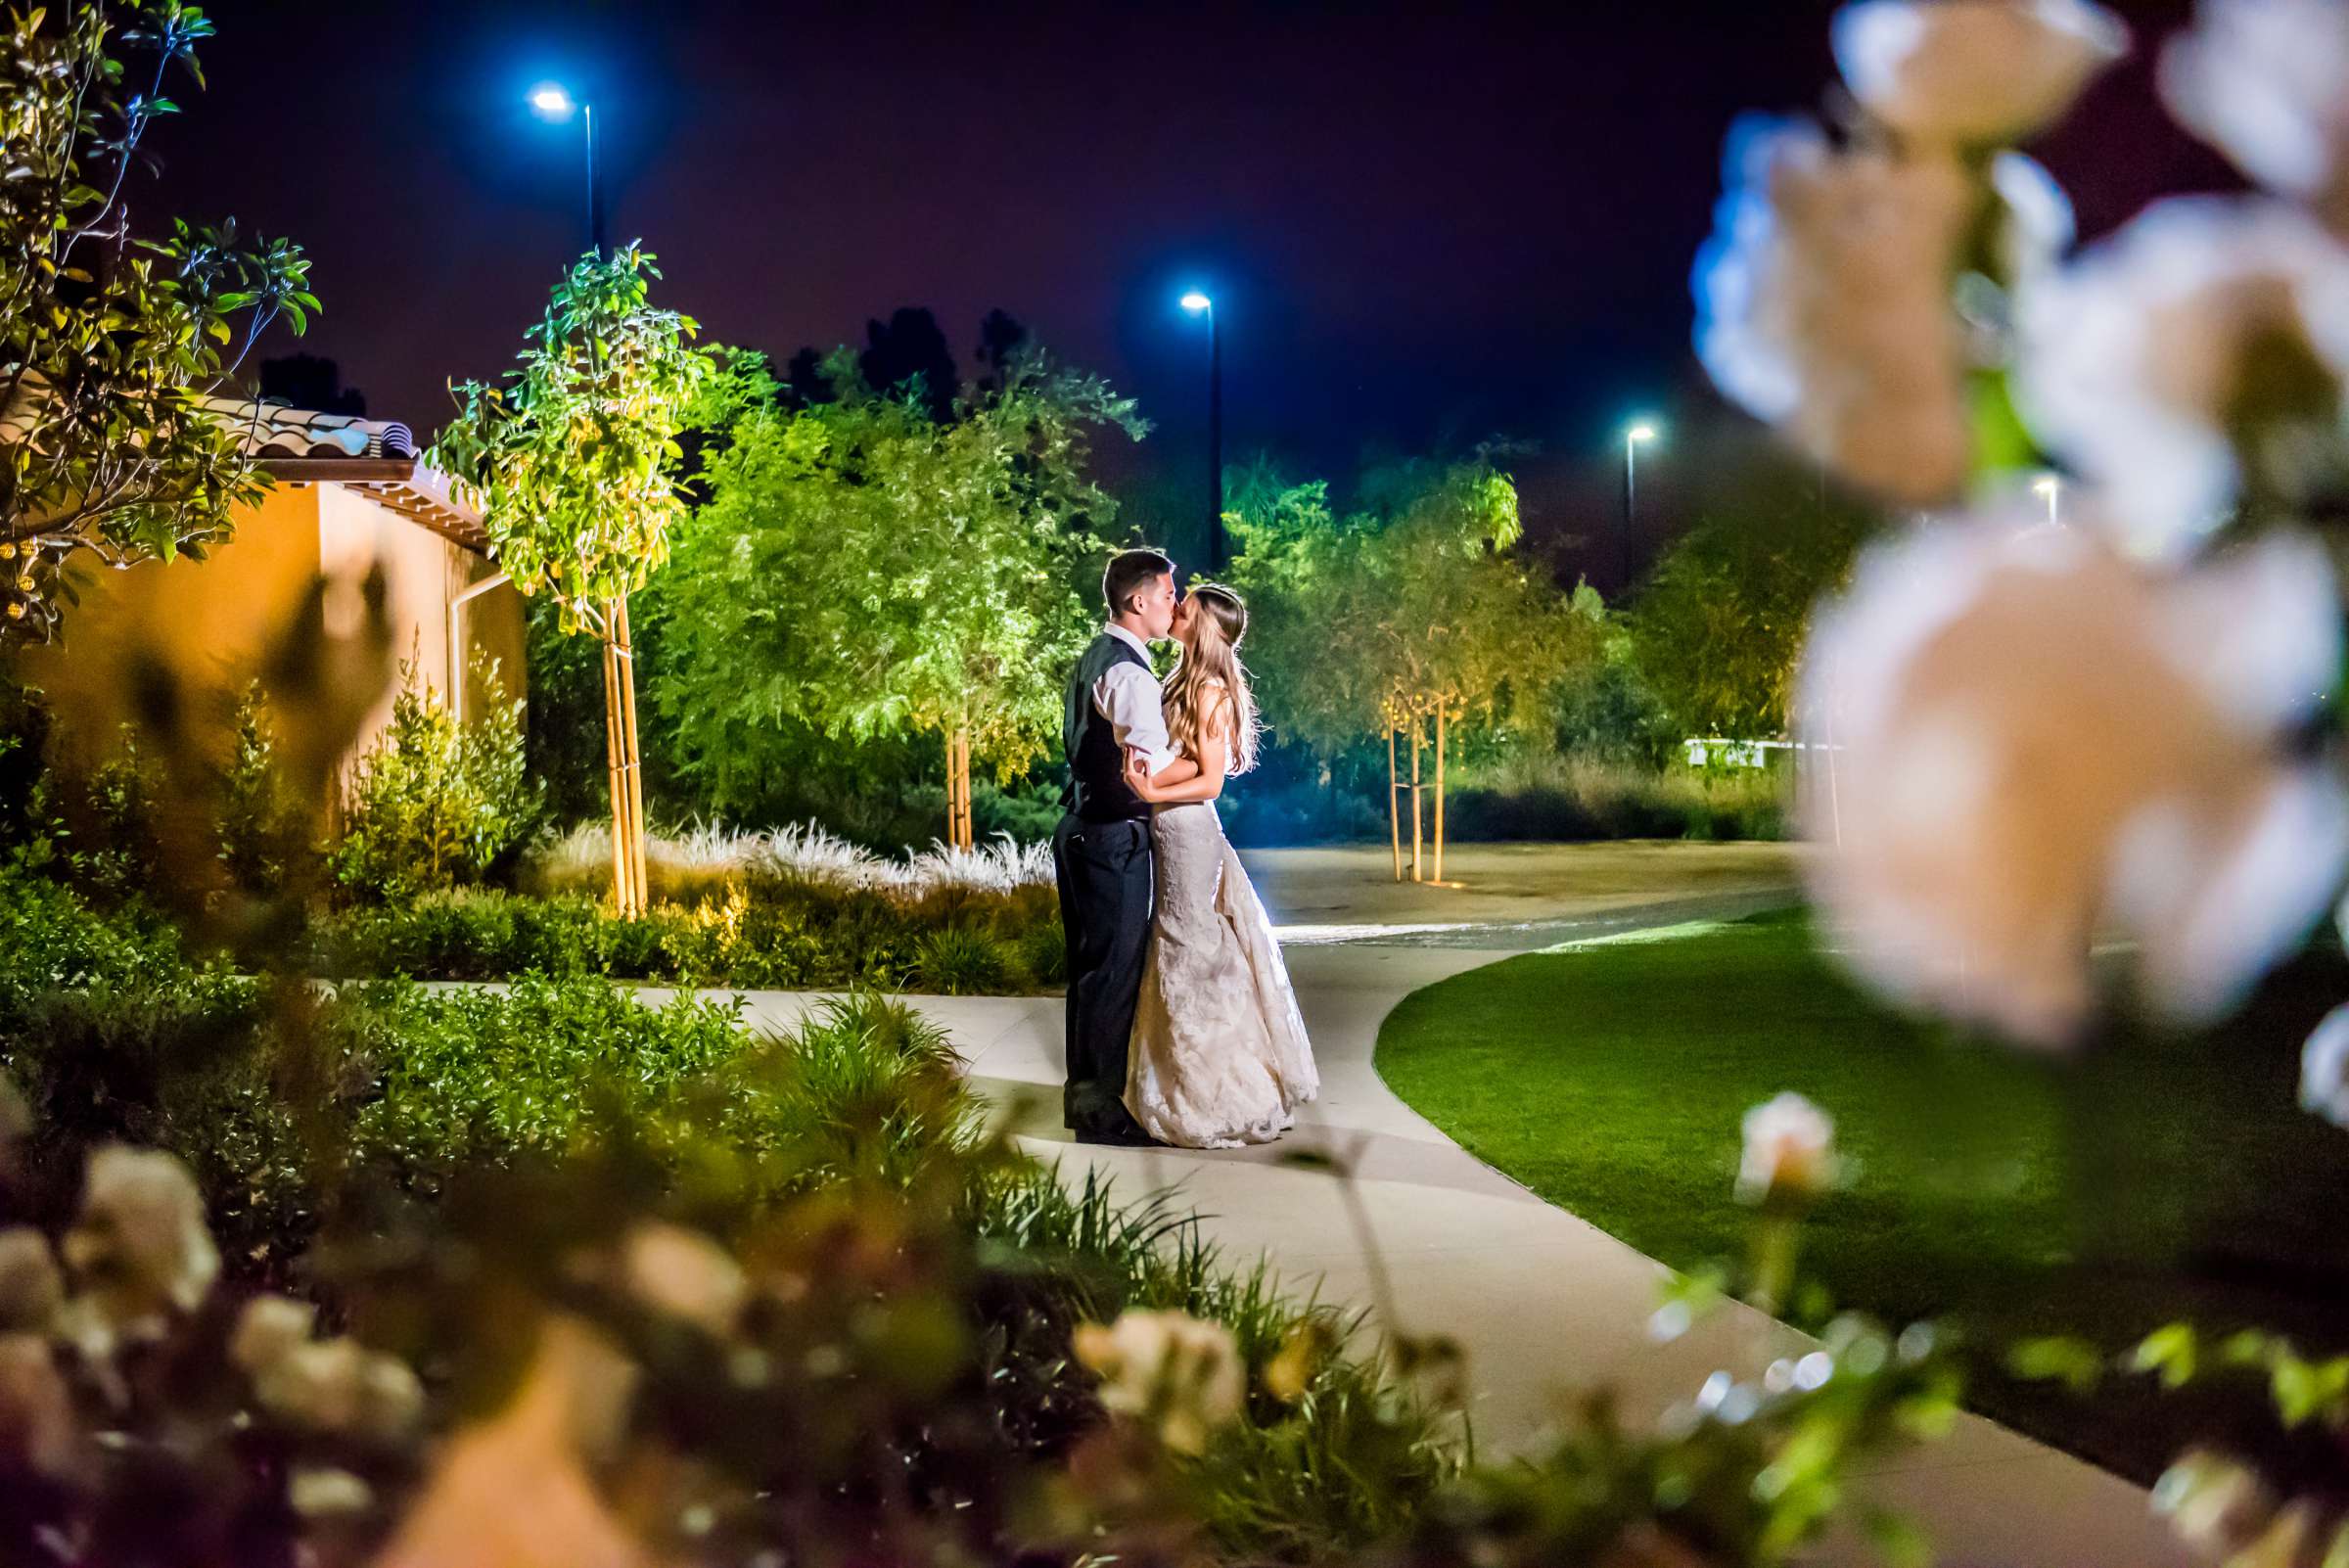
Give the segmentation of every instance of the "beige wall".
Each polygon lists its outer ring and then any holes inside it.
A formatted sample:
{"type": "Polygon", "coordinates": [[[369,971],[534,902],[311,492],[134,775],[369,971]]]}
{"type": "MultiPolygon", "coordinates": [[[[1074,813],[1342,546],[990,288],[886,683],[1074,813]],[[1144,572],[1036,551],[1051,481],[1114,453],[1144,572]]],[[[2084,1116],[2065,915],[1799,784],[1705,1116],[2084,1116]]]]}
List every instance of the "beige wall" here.
{"type": "MultiPolygon", "coordinates": [[[[310,583],[323,573],[329,584],[322,611],[329,623],[364,614],[360,586],[372,567],[383,566],[397,657],[415,658],[419,677],[445,693],[450,677],[449,602],[456,593],[495,573],[489,563],[358,491],[330,484],[297,484],[281,481],[257,505],[241,515],[234,537],[202,562],[147,563],[122,572],[82,570],[80,605],[68,607],[61,643],[23,650],[14,657],[19,677],[47,691],[56,719],[56,744],[69,757],[88,758],[106,749],[127,709],[128,676],[143,656],[162,661],[215,713],[223,715],[304,605],[310,583]]],[[[511,697],[526,693],[521,600],[509,586],[477,596],[460,611],[463,662],[478,648],[500,660],[502,679],[511,697]]],[[[387,688],[359,734],[362,750],[389,718],[392,693],[387,688]]],[[[472,690],[466,712],[478,712],[482,694],[472,690]]]]}

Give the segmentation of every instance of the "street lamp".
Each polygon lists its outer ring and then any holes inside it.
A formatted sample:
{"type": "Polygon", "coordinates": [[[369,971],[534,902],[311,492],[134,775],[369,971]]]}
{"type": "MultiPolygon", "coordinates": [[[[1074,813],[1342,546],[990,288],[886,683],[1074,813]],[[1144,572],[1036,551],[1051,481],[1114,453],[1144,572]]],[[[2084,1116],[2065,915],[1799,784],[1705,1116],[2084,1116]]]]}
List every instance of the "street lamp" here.
{"type": "Polygon", "coordinates": [[[1625,463],[1623,559],[1619,564],[1628,579],[1630,569],[1630,558],[1635,521],[1635,458],[1639,444],[1656,440],[1658,433],[1654,424],[1645,420],[1636,420],[1625,430],[1625,463]]]}
{"type": "Polygon", "coordinates": [[[2051,475],[2044,475],[2035,481],[2032,487],[2035,492],[2047,501],[2050,525],[2060,526],[2059,505],[2062,485],[2059,477],[2051,475]]]}
{"type": "Polygon", "coordinates": [[[1210,573],[1220,573],[1223,566],[1223,494],[1221,453],[1221,408],[1220,336],[1212,298],[1195,289],[1183,295],[1178,302],[1187,313],[1205,316],[1209,342],[1209,504],[1208,555],[1210,573]]]}
{"type": "Polygon", "coordinates": [[[530,93],[529,100],[534,112],[547,120],[558,122],[568,120],[576,110],[581,115],[584,132],[591,248],[599,257],[605,250],[604,205],[597,155],[597,134],[591,102],[577,101],[559,83],[541,83],[530,93]]]}

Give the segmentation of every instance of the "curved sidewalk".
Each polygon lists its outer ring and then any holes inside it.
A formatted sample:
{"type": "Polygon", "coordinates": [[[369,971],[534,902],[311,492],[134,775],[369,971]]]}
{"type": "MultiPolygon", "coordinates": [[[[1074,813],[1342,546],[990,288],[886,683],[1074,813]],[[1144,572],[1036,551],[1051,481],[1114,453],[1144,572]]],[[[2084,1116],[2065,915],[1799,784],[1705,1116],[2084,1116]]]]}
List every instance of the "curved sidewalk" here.
{"type": "MultiPolygon", "coordinates": [[[[1075,1176],[1099,1168],[1128,1195],[1172,1187],[1204,1217],[1206,1232],[1236,1260],[1265,1254],[1291,1288],[1371,1307],[1381,1259],[1403,1328],[1450,1333],[1465,1347],[1478,1447],[1491,1457],[1530,1452],[1577,1392],[1611,1386],[1627,1418],[1648,1417],[1688,1397],[1719,1367],[1751,1377],[1775,1357],[1808,1349],[1812,1342],[1763,1315],[1733,1304],[1677,1342],[1658,1346],[1645,1335],[1663,1267],[1479,1163],[1395,1096],[1371,1067],[1378,1027],[1397,1001],[1433,982],[1554,940],[1556,926],[1621,929],[1755,906],[1786,897],[1743,885],[1644,906],[1623,898],[1577,918],[1564,904],[1483,928],[1497,944],[1471,947],[1468,930],[1338,943],[1287,942],[1289,961],[1322,1071],[1322,1095],[1288,1140],[1267,1148],[1235,1151],[1126,1150],[1073,1144],[1057,1124],[1063,1013],[1057,998],[916,998],[953,1037],[976,1083],[1011,1115],[1024,1146],[1075,1176]],[[1350,1171],[1370,1236],[1359,1234],[1338,1175],[1293,1161],[1300,1152],[1324,1155],[1350,1171]]],[[[2134,1485],[1970,1415],[1948,1438],[1891,1461],[1865,1482],[1871,1499],[1903,1509],[1930,1530],[1946,1568],[2161,1568],[2189,1561],[2134,1485]]],[[[753,1019],[792,1022],[812,999],[771,992],[748,996],[753,1019]]],[[[1834,1541],[1815,1560],[1837,1565],[1876,1561],[1857,1541],[1834,1541]]],[[[1282,868],[1269,871],[1277,909],[1282,868]]]]}

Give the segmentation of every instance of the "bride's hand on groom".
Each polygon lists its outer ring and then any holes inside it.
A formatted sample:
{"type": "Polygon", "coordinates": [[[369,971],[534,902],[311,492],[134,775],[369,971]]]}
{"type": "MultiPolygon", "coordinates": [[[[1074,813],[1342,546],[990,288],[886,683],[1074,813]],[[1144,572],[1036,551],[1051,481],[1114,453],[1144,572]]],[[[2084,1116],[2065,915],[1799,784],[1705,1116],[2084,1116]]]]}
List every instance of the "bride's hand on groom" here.
{"type": "Polygon", "coordinates": [[[1139,750],[1129,750],[1127,755],[1124,780],[1136,796],[1145,802],[1154,803],[1160,799],[1162,793],[1157,785],[1153,783],[1146,757],[1139,750]]]}

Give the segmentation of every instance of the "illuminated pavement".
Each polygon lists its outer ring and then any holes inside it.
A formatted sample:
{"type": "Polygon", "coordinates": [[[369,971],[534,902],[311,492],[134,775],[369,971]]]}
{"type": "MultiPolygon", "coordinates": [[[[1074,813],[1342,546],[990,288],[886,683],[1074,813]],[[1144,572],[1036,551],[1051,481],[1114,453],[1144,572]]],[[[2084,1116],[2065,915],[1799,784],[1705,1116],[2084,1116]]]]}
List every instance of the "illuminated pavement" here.
{"type": "MultiPolygon", "coordinates": [[[[1814,1348],[1801,1334],[1734,1305],[1677,1341],[1658,1345],[1645,1331],[1664,1270],[1650,1260],[1473,1159],[1391,1093],[1370,1066],[1378,1025],[1404,995],[1450,975],[1560,940],[1748,911],[1791,897],[1785,854],[1751,846],[1548,847],[1519,857],[1509,891],[1362,888],[1367,860],[1359,850],[1250,854],[1279,925],[1325,929],[1295,934],[1285,945],[1323,1076],[1322,1096],[1281,1145],[1242,1151],[1125,1150],[1073,1145],[1058,1125],[1062,1010],[1057,998],[918,998],[962,1049],[975,1084],[1002,1108],[1025,1146],[1074,1178],[1098,1168],[1129,1195],[1173,1188],[1235,1262],[1265,1255],[1293,1289],[1375,1309],[1383,1273],[1393,1322],[1408,1332],[1448,1332],[1466,1348],[1476,1440],[1488,1458],[1535,1451],[1577,1392],[1612,1387],[1625,1419],[1651,1419],[1723,1368],[1753,1377],[1773,1360],[1814,1348]],[[1497,927],[1481,946],[1470,931],[1394,929],[1472,925],[1490,917],[1497,927]],[[1338,1169],[1291,1163],[1303,1151],[1338,1169]],[[1645,877],[1645,903],[1623,883],[1645,877]]],[[[2190,1560],[2151,1516],[2142,1490],[1979,1418],[1964,1417],[1950,1438],[1892,1459],[1865,1483],[1870,1499],[1903,1508],[1931,1531],[1947,1568],[2155,1568],[2190,1560]]],[[[753,1018],[777,1025],[795,1020],[813,998],[768,992],[748,997],[753,1018]]],[[[1815,1560],[1839,1566],[1876,1560],[1858,1541],[1835,1541],[1815,1560]]],[[[1383,849],[1375,857],[1376,884],[1388,871],[1383,849]]]]}

